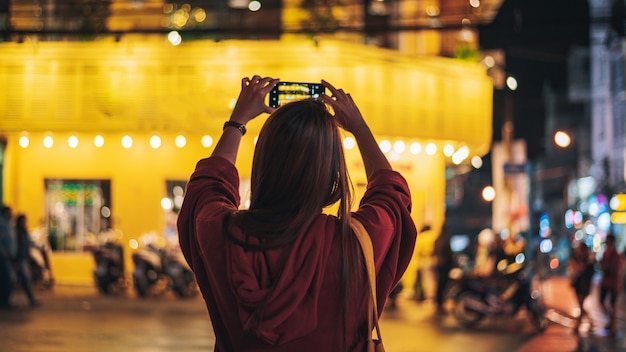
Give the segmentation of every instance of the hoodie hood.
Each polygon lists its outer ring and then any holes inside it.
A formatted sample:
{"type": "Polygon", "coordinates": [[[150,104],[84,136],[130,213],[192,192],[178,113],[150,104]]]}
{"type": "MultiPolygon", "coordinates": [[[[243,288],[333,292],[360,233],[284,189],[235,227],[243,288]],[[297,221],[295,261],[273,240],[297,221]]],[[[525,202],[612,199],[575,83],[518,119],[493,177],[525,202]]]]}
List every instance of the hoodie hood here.
{"type": "MultiPolygon", "coordinates": [[[[238,315],[244,330],[273,345],[280,344],[294,340],[310,333],[317,328],[317,319],[318,301],[323,275],[325,271],[336,225],[334,218],[321,214],[307,230],[299,234],[292,244],[280,248],[261,251],[247,250],[231,241],[227,246],[228,264],[228,273],[232,289],[239,302],[238,315]]],[[[244,235],[238,227],[230,227],[230,234],[243,242],[254,243],[254,237],[244,235]]]]}

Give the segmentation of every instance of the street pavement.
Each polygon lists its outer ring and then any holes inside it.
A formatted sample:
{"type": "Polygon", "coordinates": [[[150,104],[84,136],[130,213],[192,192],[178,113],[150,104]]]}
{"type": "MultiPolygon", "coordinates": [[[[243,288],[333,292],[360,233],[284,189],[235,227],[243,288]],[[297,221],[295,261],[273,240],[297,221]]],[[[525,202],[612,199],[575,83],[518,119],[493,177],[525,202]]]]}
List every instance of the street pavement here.
{"type": "MultiPolygon", "coordinates": [[[[138,298],[131,291],[111,296],[101,296],[94,287],[57,285],[51,290],[36,290],[37,295],[44,305],[34,308],[29,308],[22,292],[16,292],[13,302],[18,308],[8,311],[0,311],[0,352],[162,352],[171,351],[182,352],[213,351],[214,337],[202,298],[179,299],[169,293],[145,299],[138,298]]],[[[432,351],[437,352],[568,352],[578,351],[599,352],[626,352],[626,299],[619,297],[618,334],[610,338],[602,328],[589,333],[583,330],[579,336],[573,333],[571,316],[577,315],[575,298],[566,278],[554,276],[540,285],[546,303],[551,309],[550,317],[554,322],[542,333],[537,333],[521,311],[515,318],[503,317],[486,319],[477,328],[465,329],[459,326],[451,315],[437,315],[431,302],[416,302],[401,296],[395,310],[385,310],[380,323],[384,343],[388,352],[432,351]]],[[[595,325],[602,327],[607,321],[597,305],[597,287],[595,287],[585,304],[591,311],[595,325]]]]}

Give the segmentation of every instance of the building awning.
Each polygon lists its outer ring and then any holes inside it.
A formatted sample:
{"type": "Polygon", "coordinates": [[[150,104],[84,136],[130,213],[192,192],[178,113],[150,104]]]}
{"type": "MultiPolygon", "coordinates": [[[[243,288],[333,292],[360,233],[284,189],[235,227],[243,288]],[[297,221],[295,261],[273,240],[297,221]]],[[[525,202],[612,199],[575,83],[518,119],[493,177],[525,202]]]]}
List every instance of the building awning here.
{"type": "MultiPolygon", "coordinates": [[[[286,81],[319,82],[322,78],[351,93],[371,127],[374,135],[449,142],[467,146],[471,155],[484,155],[490,148],[492,133],[492,85],[483,67],[478,64],[440,57],[409,57],[392,50],[346,42],[328,40],[234,41],[191,41],[175,46],[161,39],[135,39],[126,36],[122,41],[60,42],[46,42],[0,43],[0,82],[4,88],[0,92],[0,134],[15,134],[23,131],[134,132],[208,133],[221,130],[223,122],[228,118],[240,89],[241,77],[256,75],[277,77],[286,81]]],[[[252,121],[248,129],[254,134],[260,127],[262,122],[252,121]]]]}

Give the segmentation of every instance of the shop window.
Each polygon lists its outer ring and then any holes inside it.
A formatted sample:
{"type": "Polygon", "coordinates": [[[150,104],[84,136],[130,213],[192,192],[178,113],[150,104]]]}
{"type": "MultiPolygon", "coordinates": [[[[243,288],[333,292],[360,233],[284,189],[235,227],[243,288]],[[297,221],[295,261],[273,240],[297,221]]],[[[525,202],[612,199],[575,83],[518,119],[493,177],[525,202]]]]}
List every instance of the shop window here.
{"type": "Polygon", "coordinates": [[[186,181],[176,180],[166,180],[166,196],[161,203],[162,207],[165,212],[165,232],[164,230],[165,239],[169,242],[177,243],[178,239],[178,236],[176,224],[179,212],[183,202],[185,187],[186,189],[186,181]]]}
{"type": "MultiPolygon", "coordinates": [[[[166,180],[166,189],[167,197],[170,202],[170,208],[174,213],[178,213],[182,204],[184,193],[186,186],[187,181],[175,180],[166,180]]],[[[169,208],[166,204],[163,208],[169,208]]]]}
{"type": "Polygon", "coordinates": [[[111,228],[111,180],[49,179],[45,179],[46,223],[51,248],[55,251],[82,252],[95,242],[96,236],[101,232],[111,228]]]}

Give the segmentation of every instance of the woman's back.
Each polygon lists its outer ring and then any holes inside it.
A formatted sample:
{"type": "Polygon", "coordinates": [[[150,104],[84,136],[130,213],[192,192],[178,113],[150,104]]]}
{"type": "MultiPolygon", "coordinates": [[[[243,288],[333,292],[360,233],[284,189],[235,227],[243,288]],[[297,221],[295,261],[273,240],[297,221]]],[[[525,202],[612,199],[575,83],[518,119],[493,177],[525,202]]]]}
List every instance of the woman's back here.
{"type": "MultiPolygon", "coordinates": [[[[235,194],[208,191],[208,189],[237,190],[236,184],[224,177],[222,186],[216,187],[215,174],[227,175],[227,168],[235,175],[235,168],[222,159],[212,158],[201,161],[189,184],[185,200],[186,204],[194,204],[194,199],[205,198],[209,200],[200,208],[193,209],[183,205],[179,218],[180,224],[186,224],[191,216],[195,217],[195,232],[183,225],[179,230],[182,249],[194,270],[213,322],[218,344],[228,351],[281,350],[332,350],[342,343],[343,333],[341,318],[342,308],[346,308],[347,330],[365,335],[368,312],[365,305],[367,297],[365,283],[362,290],[348,293],[348,306],[340,293],[342,262],[341,241],[338,219],[334,216],[319,214],[308,228],[298,235],[291,244],[267,250],[251,250],[236,242],[247,242],[251,245],[257,244],[256,239],[237,227],[228,227],[229,236],[224,235],[223,223],[233,208],[224,203],[223,199],[235,199],[235,194]]],[[[377,282],[379,307],[383,307],[385,298],[400,278],[410,259],[415,238],[414,228],[409,220],[410,197],[407,185],[399,174],[391,171],[380,172],[374,178],[371,186],[363,198],[363,207],[354,213],[372,236],[378,271],[386,275],[378,275],[377,282]]],[[[349,345],[356,341],[347,340],[349,345]]]]}

